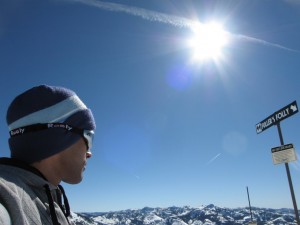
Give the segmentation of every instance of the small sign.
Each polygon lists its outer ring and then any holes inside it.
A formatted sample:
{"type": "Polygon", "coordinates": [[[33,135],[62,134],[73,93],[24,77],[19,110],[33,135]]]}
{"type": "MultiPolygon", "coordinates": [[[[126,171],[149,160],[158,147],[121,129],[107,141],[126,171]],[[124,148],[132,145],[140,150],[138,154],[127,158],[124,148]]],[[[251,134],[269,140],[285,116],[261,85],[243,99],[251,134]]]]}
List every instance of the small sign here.
{"type": "Polygon", "coordinates": [[[296,101],[293,102],[279,110],[268,117],[256,125],[256,130],[257,134],[258,134],[272,126],[289,117],[297,113],[298,111],[298,109],[296,101]]]}
{"type": "Polygon", "coordinates": [[[284,145],[276,147],[275,147],[271,149],[273,162],[276,166],[276,164],[286,163],[294,161],[298,160],[297,159],[297,157],[293,144],[286,144],[288,145],[284,145]]]}

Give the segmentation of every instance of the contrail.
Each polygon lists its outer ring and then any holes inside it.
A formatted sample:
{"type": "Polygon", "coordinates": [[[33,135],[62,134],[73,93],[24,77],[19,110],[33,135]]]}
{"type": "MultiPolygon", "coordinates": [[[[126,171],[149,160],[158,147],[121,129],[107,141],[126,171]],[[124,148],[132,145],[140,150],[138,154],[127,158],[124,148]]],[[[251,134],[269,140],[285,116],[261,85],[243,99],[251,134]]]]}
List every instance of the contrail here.
{"type": "Polygon", "coordinates": [[[247,41],[256,43],[268,46],[277,48],[285,50],[300,53],[298,52],[300,51],[296,50],[289,48],[286,47],[278,44],[272,43],[259,39],[243,35],[239,34],[230,34],[234,37],[238,39],[247,41]]]}
{"type": "Polygon", "coordinates": [[[192,26],[195,22],[191,20],[184,18],[166,14],[141,8],[114,3],[95,0],[66,0],[69,1],[77,2],[81,3],[99,8],[105,10],[116,12],[122,12],[131,15],[143,18],[143,19],[156,22],[161,22],[163,23],[181,27],[188,27],[192,26]]]}
{"type": "MultiPolygon", "coordinates": [[[[139,17],[143,19],[155,22],[159,22],[167,24],[174,26],[181,27],[191,28],[198,22],[188,19],[181,17],[171,15],[154,11],[141,8],[114,3],[109,2],[105,2],[97,0],[65,0],[71,2],[76,2],[95,7],[105,10],[109,11],[126,13],[130,15],[139,17]]],[[[237,39],[246,41],[267,46],[272,47],[278,48],[284,50],[300,53],[300,51],[296,50],[277,44],[269,42],[259,39],[239,34],[234,34],[227,32],[231,37],[237,39]]]]}
{"type": "Polygon", "coordinates": [[[218,154],[208,161],[206,164],[207,165],[211,164],[212,162],[218,158],[221,154],[222,153],[218,153],[218,154]]]}
{"type": "MultiPolygon", "coordinates": [[[[291,163],[292,166],[295,170],[299,171],[300,170],[300,166],[299,161],[295,161],[291,163]]],[[[299,155],[297,152],[296,155],[297,157],[295,158],[299,159],[299,155]]]]}

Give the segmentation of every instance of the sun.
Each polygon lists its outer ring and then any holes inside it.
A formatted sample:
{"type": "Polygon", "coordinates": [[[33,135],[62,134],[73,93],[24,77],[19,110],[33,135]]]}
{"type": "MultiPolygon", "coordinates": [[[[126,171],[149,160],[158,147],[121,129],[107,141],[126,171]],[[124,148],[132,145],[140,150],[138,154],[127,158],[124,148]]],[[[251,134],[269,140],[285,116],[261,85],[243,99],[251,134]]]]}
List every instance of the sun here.
{"type": "Polygon", "coordinates": [[[192,50],[193,54],[192,58],[194,61],[205,60],[209,59],[218,60],[222,55],[222,51],[223,47],[227,45],[228,41],[228,33],[224,30],[222,25],[216,22],[212,22],[204,24],[196,22],[191,28],[193,32],[193,36],[188,41],[188,45],[192,50]]]}

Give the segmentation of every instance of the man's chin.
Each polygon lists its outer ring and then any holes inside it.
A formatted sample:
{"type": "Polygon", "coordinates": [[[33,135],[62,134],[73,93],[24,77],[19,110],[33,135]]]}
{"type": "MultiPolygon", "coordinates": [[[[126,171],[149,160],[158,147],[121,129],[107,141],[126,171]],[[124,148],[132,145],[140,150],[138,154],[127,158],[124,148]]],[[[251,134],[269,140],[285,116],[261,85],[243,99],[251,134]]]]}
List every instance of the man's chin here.
{"type": "Polygon", "coordinates": [[[80,183],[83,179],[83,176],[80,177],[76,179],[66,179],[62,181],[69,184],[76,184],[80,183]]]}

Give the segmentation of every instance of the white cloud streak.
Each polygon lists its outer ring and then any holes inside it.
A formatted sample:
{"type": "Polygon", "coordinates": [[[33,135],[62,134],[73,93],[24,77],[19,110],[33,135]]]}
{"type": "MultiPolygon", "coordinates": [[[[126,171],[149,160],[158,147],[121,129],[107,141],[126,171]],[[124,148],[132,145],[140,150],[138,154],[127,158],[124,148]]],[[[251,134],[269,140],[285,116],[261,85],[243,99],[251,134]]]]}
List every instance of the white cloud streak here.
{"type": "Polygon", "coordinates": [[[285,50],[300,53],[298,52],[300,51],[296,50],[289,48],[286,47],[278,44],[268,42],[264,40],[259,39],[247,36],[238,34],[230,34],[234,37],[238,39],[247,41],[255,43],[260,44],[271,47],[273,47],[285,50]]]}
{"type": "MultiPolygon", "coordinates": [[[[197,22],[192,20],[181,17],[171,15],[154,11],[141,8],[114,3],[109,2],[105,2],[97,0],[66,0],[72,2],[76,2],[87,5],[99,8],[100,9],[115,12],[120,12],[139,17],[146,20],[155,22],[159,22],[174,26],[181,27],[191,28],[197,22]]],[[[284,50],[300,53],[300,51],[296,50],[277,44],[269,42],[259,39],[239,34],[233,34],[228,32],[232,38],[234,38],[238,40],[250,42],[267,46],[277,48],[284,50]]]]}
{"type": "MultiPolygon", "coordinates": [[[[300,164],[298,160],[290,163],[293,168],[298,171],[300,171],[300,164]]],[[[299,159],[299,155],[297,152],[296,155],[297,157],[295,158],[299,159]]]]}
{"type": "Polygon", "coordinates": [[[95,0],[67,0],[73,2],[77,2],[88,5],[92,6],[105,10],[115,12],[121,12],[126,13],[130,15],[139,17],[143,19],[155,22],[159,22],[175,26],[183,27],[187,27],[191,26],[194,22],[188,19],[171,15],[166,14],[141,8],[114,3],[95,0]]]}
{"type": "Polygon", "coordinates": [[[221,154],[222,153],[219,153],[211,159],[206,163],[206,166],[210,164],[218,158],[221,154]]]}

